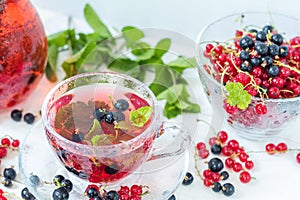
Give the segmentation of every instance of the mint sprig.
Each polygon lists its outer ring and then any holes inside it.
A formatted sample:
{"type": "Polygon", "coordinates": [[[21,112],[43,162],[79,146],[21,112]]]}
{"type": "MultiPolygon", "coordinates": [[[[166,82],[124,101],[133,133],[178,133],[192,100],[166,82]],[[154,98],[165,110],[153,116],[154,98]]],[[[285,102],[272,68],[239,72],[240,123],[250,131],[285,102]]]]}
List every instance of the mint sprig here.
{"type": "Polygon", "coordinates": [[[227,102],[232,106],[236,106],[240,109],[246,109],[250,103],[251,101],[251,96],[245,89],[244,91],[244,87],[241,83],[237,82],[228,82],[225,87],[227,92],[228,92],[227,98],[227,102]]]}
{"type": "Polygon", "coordinates": [[[138,127],[142,127],[147,123],[151,116],[153,110],[151,106],[143,106],[136,110],[131,111],[129,117],[131,125],[138,127]]]}
{"type": "Polygon", "coordinates": [[[88,25],[92,28],[92,32],[88,33],[79,32],[70,26],[68,29],[56,33],[48,36],[48,62],[46,68],[46,77],[51,81],[57,81],[57,61],[59,53],[63,51],[69,54],[62,64],[62,68],[66,78],[73,76],[80,73],[95,71],[100,71],[102,66],[112,71],[125,73],[143,82],[148,72],[155,74],[153,80],[149,83],[149,87],[156,96],[160,95],[159,99],[165,100],[166,95],[162,92],[169,92],[168,88],[176,87],[179,83],[181,89],[177,92],[173,101],[167,100],[164,111],[164,115],[169,118],[175,117],[183,112],[200,112],[199,106],[191,102],[187,91],[187,83],[182,74],[186,69],[195,67],[196,63],[195,58],[187,58],[181,55],[177,56],[174,61],[165,62],[164,57],[171,47],[171,38],[162,38],[153,46],[144,41],[145,37],[145,33],[141,30],[133,26],[126,26],[120,30],[120,37],[112,37],[110,30],[100,18],[92,7],[87,3],[84,10],[85,19],[88,25]],[[120,55],[120,53],[126,53],[126,55],[120,55]]]}

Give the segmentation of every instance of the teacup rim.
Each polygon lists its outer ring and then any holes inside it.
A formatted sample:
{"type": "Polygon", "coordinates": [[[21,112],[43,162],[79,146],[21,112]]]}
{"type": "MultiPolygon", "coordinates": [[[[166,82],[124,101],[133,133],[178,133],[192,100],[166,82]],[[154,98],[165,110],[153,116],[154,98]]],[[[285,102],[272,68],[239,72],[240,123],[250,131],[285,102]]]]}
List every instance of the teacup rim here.
{"type": "MultiPolygon", "coordinates": [[[[157,110],[158,110],[157,107],[158,103],[156,98],[154,94],[146,84],[128,75],[116,72],[108,71],[103,71],[99,72],[87,72],[75,75],[62,81],[58,83],[49,91],[44,99],[42,106],[41,113],[42,121],[44,128],[45,128],[53,135],[59,139],[65,142],[70,142],[76,149],[76,146],[81,147],[79,148],[85,147],[99,149],[112,149],[119,148],[125,145],[132,144],[138,141],[148,133],[153,127],[155,123],[159,123],[160,116],[157,110]],[[144,131],[144,132],[133,138],[125,142],[115,144],[111,144],[99,146],[93,146],[91,145],[74,142],[65,138],[56,132],[52,127],[49,122],[47,118],[47,113],[46,111],[48,103],[54,92],[63,85],[80,77],[84,77],[98,75],[100,74],[106,74],[120,77],[121,78],[125,78],[134,82],[143,87],[149,94],[150,95],[153,102],[153,118],[149,125],[144,131]]],[[[47,135],[45,130],[45,134],[47,135]]]]}

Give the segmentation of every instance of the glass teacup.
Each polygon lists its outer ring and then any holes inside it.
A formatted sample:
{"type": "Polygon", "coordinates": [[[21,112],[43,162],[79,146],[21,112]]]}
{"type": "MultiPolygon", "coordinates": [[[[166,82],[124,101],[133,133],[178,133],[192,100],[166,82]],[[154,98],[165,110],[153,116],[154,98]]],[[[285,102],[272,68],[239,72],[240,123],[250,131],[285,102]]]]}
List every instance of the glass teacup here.
{"type": "MultiPolygon", "coordinates": [[[[191,138],[187,131],[170,131],[170,133],[164,133],[165,128],[160,115],[161,109],[152,91],[143,83],[135,79],[123,74],[108,72],[96,72],[76,75],[56,85],[48,94],[44,101],[42,109],[42,118],[48,141],[58,158],[68,171],[80,178],[95,183],[106,184],[106,185],[115,183],[126,177],[139,168],[142,164],[148,160],[181,154],[186,150],[190,143],[191,138]],[[159,150],[153,148],[154,143],[160,134],[170,134],[173,142],[168,146],[159,150]]],[[[166,126],[175,126],[171,124],[166,126]]]]}

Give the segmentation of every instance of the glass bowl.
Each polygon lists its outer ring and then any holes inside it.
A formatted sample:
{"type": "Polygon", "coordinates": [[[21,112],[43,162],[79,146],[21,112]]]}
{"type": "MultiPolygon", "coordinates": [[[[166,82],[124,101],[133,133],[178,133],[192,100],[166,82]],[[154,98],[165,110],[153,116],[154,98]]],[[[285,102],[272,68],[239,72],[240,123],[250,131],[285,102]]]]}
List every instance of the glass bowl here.
{"type": "Polygon", "coordinates": [[[225,113],[224,105],[226,90],[222,83],[216,80],[215,76],[216,72],[213,64],[209,58],[205,56],[205,49],[207,44],[211,43],[215,44],[219,42],[227,42],[235,36],[236,31],[246,27],[261,30],[262,27],[266,25],[272,25],[288,40],[298,35],[299,33],[299,23],[298,19],[286,15],[274,13],[269,13],[250,12],[246,13],[242,13],[234,14],[224,17],[213,22],[206,26],[198,35],[196,48],[197,54],[198,71],[200,76],[200,79],[212,106],[213,112],[212,126],[217,129],[219,129],[226,123],[233,127],[241,137],[257,140],[267,138],[275,135],[291,127],[293,123],[297,120],[300,110],[300,97],[273,99],[269,98],[262,99],[268,109],[266,114],[257,114],[255,110],[255,106],[263,101],[258,97],[252,97],[250,105],[245,110],[238,109],[232,114],[225,113]]]}

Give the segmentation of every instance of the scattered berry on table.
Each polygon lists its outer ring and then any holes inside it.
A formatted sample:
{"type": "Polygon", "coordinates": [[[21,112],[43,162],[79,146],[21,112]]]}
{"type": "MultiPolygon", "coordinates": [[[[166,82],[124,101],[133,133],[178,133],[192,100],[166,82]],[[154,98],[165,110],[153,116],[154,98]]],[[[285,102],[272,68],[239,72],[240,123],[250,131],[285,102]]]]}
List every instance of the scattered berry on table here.
{"type": "Polygon", "coordinates": [[[17,174],[14,168],[10,167],[12,168],[5,168],[3,174],[4,178],[8,179],[13,180],[15,179],[17,174]]]}
{"type": "Polygon", "coordinates": [[[31,113],[26,113],[24,116],[24,121],[28,124],[32,124],[35,120],[35,116],[31,113]]]}
{"type": "Polygon", "coordinates": [[[69,193],[65,187],[59,187],[57,188],[53,191],[53,192],[52,196],[53,200],[68,200],[69,198],[69,193]]]}
{"type": "Polygon", "coordinates": [[[192,174],[189,172],[187,172],[185,176],[183,181],[182,182],[183,185],[189,185],[193,182],[194,178],[192,174]]]}
{"type": "Polygon", "coordinates": [[[13,120],[19,122],[17,121],[21,121],[22,117],[22,110],[15,109],[13,110],[12,110],[10,115],[13,120]]]}
{"type": "Polygon", "coordinates": [[[32,193],[31,193],[27,187],[26,187],[22,189],[21,193],[21,197],[25,200],[36,200],[36,199],[32,193]]]}
{"type": "Polygon", "coordinates": [[[176,198],[174,194],[167,199],[169,200],[176,200],[176,198]]]}
{"type": "Polygon", "coordinates": [[[225,196],[232,196],[234,194],[235,190],[234,186],[230,183],[225,183],[222,187],[222,191],[225,196]]]}

